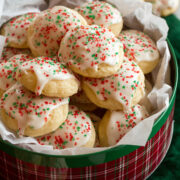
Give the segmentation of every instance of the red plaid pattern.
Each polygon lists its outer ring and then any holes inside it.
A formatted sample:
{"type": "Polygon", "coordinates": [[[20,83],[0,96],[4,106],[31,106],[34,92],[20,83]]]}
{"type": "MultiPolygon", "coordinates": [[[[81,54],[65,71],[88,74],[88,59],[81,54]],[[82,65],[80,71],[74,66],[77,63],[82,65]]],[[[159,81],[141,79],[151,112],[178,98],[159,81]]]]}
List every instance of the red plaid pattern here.
{"type": "Polygon", "coordinates": [[[106,179],[108,180],[113,179],[118,179],[123,180],[128,179],[128,180],[132,179],[137,180],[142,179],[146,179],[157,167],[165,156],[169,146],[172,136],[172,127],[174,108],[166,122],[162,127],[156,134],[155,136],[148,141],[145,147],[141,147],[131,153],[116,160],[105,163],[99,165],[80,168],[55,168],[45,167],[25,162],[21,160],[15,158],[9,155],[2,151],[0,151],[0,179],[4,179],[9,180],[13,179],[26,180],[35,180],[33,179],[41,180],[48,179],[55,180],[71,179],[75,180],[80,179],[106,179]]]}

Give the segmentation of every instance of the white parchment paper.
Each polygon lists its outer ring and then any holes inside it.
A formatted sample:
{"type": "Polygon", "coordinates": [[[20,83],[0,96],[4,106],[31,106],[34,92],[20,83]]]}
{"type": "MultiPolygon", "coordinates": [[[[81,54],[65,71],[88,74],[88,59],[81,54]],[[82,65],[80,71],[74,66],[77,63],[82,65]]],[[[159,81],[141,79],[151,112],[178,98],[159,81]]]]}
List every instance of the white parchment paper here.
{"type": "MultiPolygon", "coordinates": [[[[127,28],[140,30],[148,34],[156,43],[161,55],[161,61],[156,69],[152,73],[154,87],[152,91],[148,96],[148,97],[156,110],[152,115],[141,122],[130,131],[121,139],[117,145],[135,145],[144,146],[147,141],[152,129],[154,121],[160,116],[162,112],[166,110],[169,104],[169,99],[172,93],[172,89],[169,85],[169,72],[168,67],[170,58],[170,54],[166,40],[168,31],[168,27],[166,23],[163,19],[152,14],[152,8],[151,4],[142,2],[138,0],[106,0],[115,6],[120,11],[123,16],[124,24],[127,28]]],[[[35,139],[30,137],[22,137],[24,138],[17,137],[5,127],[0,120],[0,134],[3,140],[5,140],[11,143],[33,151],[40,152],[48,154],[65,155],[69,155],[86,154],[100,151],[113,147],[103,148],[73,148],[61,150],[53,150],[52,146],[43,146],[39,145],[35,139]]],[[[29,1],[23,0],[19,0],[13,1],[13,7],[10,0],[6,0],[6,4],[3,0],[1,0],[0,3],[4,4],[4,7],[0,6],[0,19],[1,17],[0,25],[1,25],[8,20],[14,16],[22,14],[29,12],[36,12],[47,8],[47,4],[42,0],[33,0],[29,1]],[[12,9],[7,11],[7,8],[12,9]],[[16,7],[16,10],[13,8],[16,7]]],[[[89,2],[93,0],[53,0],[49,2],[49,7],[53,7],[55,5],[64,5],[68,7],[73,8],[80,4],[84,2],[89,2]]],[[[2,49],[4,45],[4,37],[0,36],[0,55],[2,49]]]]}

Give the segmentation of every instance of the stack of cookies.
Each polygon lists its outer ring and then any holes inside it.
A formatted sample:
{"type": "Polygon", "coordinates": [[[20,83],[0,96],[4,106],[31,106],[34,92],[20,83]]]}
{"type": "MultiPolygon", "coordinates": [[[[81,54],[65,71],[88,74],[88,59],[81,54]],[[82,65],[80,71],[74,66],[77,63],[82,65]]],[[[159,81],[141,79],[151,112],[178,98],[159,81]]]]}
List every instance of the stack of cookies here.
{"type": "Polygon", "coordinates": [[[130,130],[149,115],[152,111],[152,107],[147,97],[152,88],[151,83],[145,78],[145,74],[151,73],[158,63],[160,59],[160,54],[154,42],[149,36],[142,32],[135,30],[122,30],[123,26],[123,20],[119,11],[108,3],[96,1],[90,3],[86,3],[79,7],[73,10],[62,6],[57,6],[38,13],[30,13],[14,18],[2,26],[1,30],[1,34],[6,36],[6,46],[3,51],[0,66],[0,97],[1,119],[6,126],[8,128],[20,136],[28,136],[35,137],[41,145],[51,145],[56,149],[60,149],[76,147],[101,147],[114,145],[130,130]]]}

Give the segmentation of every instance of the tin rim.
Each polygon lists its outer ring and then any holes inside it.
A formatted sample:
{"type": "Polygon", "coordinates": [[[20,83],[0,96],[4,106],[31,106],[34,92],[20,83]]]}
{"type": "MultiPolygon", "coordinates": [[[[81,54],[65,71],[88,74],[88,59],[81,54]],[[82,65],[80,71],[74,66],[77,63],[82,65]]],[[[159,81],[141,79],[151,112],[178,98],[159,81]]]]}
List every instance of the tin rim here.
{"type": "MultiPolygon", "coordinates": [[[[76,155],[53,155],[45,154],[37,152],[33,152],[29,150],[19,147],[4,141],[0,138],[0,149],[8,154],[9,154],[17,158],[31,163],[45,166],[58,167],[81,167],[95,165],[100,164],[111,161],[126,155],[132,152],[140,147],[141,146],[127,145],[120,145],[116,147],[98,152],[88,154],[76,155]]],[[[176,95],[178,79],[178,66],[176,57],[172,46],[168,39],[167,40],[172,57],[172,59],[171,63],[173,63],[175,81],[174,79],[174,86],[168,109],[162,113],[158,119],[154,123],[152,131],[148,139],[149,140],[150,139],[156,134],[166,121],[174,105],[176,95]]]]}

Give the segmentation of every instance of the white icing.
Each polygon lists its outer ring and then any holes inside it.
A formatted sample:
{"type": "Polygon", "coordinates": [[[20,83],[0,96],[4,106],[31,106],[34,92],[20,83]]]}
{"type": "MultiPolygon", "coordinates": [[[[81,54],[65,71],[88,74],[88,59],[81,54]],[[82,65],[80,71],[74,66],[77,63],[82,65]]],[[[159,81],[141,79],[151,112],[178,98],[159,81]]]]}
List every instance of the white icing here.
{"type": "Polygon", "coordinates": [[[59,49],[60,43],[63,37],[68,30],[78,25],[82,25],[79,16],[76,12],[74,13],[71,9],[61,6],[56,6],[51,9],[48,9],[40,13],[39,15],[33,23],[33,30],[34,30],[33,34],[29,37],[29,41],[28,42],[30,47],[34,49],[39,55],[48,56],[56,56],[59,49]]]}
{"type": "Polygon", "coordinates": [[[108,27],[113,24],[120,23],[122,22],[122,18],[120,12],[111,5],[107,3],[103,2],[96,1],[92,2],[89,2],[85,3],[82,5],[74,9],[77,11],[85,18],[89,25],[95,24],[98,25],[106,27],[108,27]]]}
{"type": "Polygon", "coordinates": [[[133,62],[128,61],[124,61],[121,66],[117,73],[111,76],[103,78],[96,79],[90,78],[85,78],[84,81],[94,92],[99,99],[103,101],[107,100],[108,98],[112,98],[118,101],[122,104],[124,109],[129,109],[132,105],[132,100],[137,88],[140,88],[144,93],[144,76],[141,70],[137,64],[133,62]],[[142,80],[140,81],[139,82],[140,76],[142,76],[142,80]]]}
{"type": "Polygon", "coordinates": [[[108,144],[111,146],[114,145],[119,142],[120,139],[130,130],[141,121],[147,117],[148,117],[148,114],[146,110],[143,106],[137,105],[133,107],[127,112],[119,111],[112,111],[110,117],[106,131],[108,140],[108,144]]]}
{"type": "Polygon", "coordinates": [[[0,89],[4,90],[4,91],[13,86],[16,82],[16,72],[17,72],[19,67],[22,63],[27,61],[30,60],[31,57],[25,54],[18,54],[20,55],[16,55],[12,57],[7,61],[6,60],[0,63],[0,89]]]}
{"type": "Polygon", "coordinates": [[[41,94],[44,87],[50,80],[63,80],[73,78],[75,78],[72,73],[68,70],[66,65],[62,63],[57,61],[56,58],[41,57],[37,57],[37,58],[31,60],[23,63],[19,68],[19,71],[22,72],[26,73],[27,70],[33,71],[36,75],[37,79],[37,85],[35,91],[35,92],[37,95],[41,94]]]}
{"type": "Polygon", "coordinates": [[[8,60],[15,55],[20,54],[26,54],[30,55],[31,53],[29,49],[21,49],[8,47],[4,47],[0,58],[0,62],[4,61],[5,59],[7,61],[8,60]]]}
{"type": "Polygon", "coordinates": [[[90,26],[78,26],[75,28],[67,32],[64,38],[60,48],[59,55],[62,59],[62,60],[70,65],[83,70],[89,68],[94,68],[97,72],[98,68],[98,65],[103,63],[106,64],[113,66],[117,64],[119,64],[120,60],[120,48],[122,48],[122,43],[116,38],[114,34],[107,29],[94,25],[90,26]]]}
{"type": "Polygon", "coordinates": [[[158,50],[154,42],[149,36],[142,32],[135,30],[125,30],[120,33],[119,38],[120,40],[124,45],[125,56],[129,58],[130,60],[134,60],[138,63],[140,63],[142,61],[154,61],[158,59],[160,55],[159,54],[158,50]]]}
{"type": "Polygon", "coordinates": [[[38,142],[43,145],[44,144],[52,144],[55,149],[61,149],[75,147],[80,147],[84,145],[88,142],[92,135],[92,124],[90,118],[82,111],[81,111],[75,106],[70,105],[69,108],[69,112],[67,118],[64,123],[61,124],[61,125],[55,132],[43,137],[37,138],[38,142]]]}
{"type": "Polygon", "coordinates": [[[61,105],[68,104],[68,98],[50,98],[43,96],[37,96],[26,89],[20,84],[16,83],[16,84],[6,91],[3,95],[1,99],[1,108],[5,109],[6,113],[18,121],[18,128],[22,130],[22,131],[28,126],[32,127],[34,129],[38,129],[42,127],[48,121],[49,115],[52,111],[52,110],[61,106],[61,105]]]}
{"type": "Polygon", "coordinates": [[[35,19],[39,13],[28,13],[14,18],[12,19],[3,26],[4,28],[5,35],[7,38],[7,45],[10,41],[10,43],[15,43],[19,45],[24,45],[22,44],[27,43],[27,31],[29,26],[35,19]]]}

